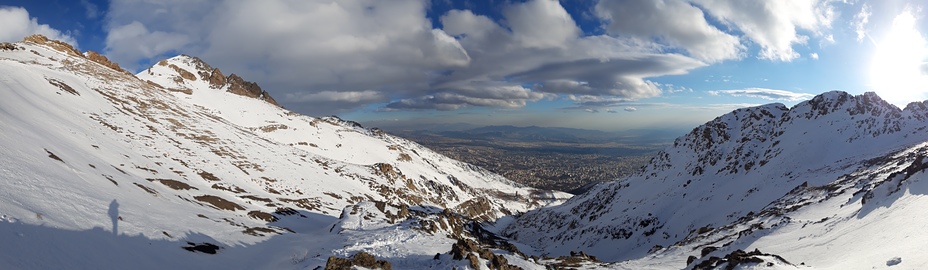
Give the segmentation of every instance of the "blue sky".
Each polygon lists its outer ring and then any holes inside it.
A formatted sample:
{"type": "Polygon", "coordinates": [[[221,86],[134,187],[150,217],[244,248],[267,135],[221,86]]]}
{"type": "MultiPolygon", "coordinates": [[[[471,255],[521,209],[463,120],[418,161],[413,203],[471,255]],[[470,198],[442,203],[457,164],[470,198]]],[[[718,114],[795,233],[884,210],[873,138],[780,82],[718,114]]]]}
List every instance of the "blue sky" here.
{"type": "Polygon", "coordinates": [[[77,45],[80,49],[98,51],[132,71],[140,71],[152,63],[181,53],[197,56],[216,67],[258,83],[288,109],[311,115],[338,115],[370,126],[426,128],[433,123],[483,125],[537,125],[612,130],[661,128],[688,129],[738,107],[777,102],[791,105],[825,91],[841,90],[856,94],[873,90],[892,103],[903,107],[907,102],[928,99],[925,34],[928,24],[924,1],[739,0],[682,0],[636,1],[601,0],[457,1],[444,0],[180,1],[115,0],[111,1],[0,1],[0,41],[15,41],[36,32],[77,45]]]}

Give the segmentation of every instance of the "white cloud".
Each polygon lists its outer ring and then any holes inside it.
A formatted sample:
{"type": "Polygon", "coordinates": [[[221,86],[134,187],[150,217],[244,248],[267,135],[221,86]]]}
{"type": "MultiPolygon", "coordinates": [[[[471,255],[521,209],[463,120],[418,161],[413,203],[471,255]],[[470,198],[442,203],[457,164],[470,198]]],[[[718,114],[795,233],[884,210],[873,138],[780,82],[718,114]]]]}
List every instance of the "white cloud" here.
{"type": "Polygon", "coordinates": [[[725,94],[733,96],[742,97],[740,96],[747,97],[758,98],[770,100],[799,101],[810,99],[815,95],[804,93],[798,93],[784,90],[780,90],[761,88],[745,88],[747,89],[729,90],[707,91],[711,95],[716,95],[725,94]]]}
{"type": "Polygon", "coordinates": [[[622,110],[629,112],[632,112],[637,111],[637,108],[633,107],[626,107],[622,110]]]}
{"type": "Polygon", "coordinates": [[[99,8],[96,4],[92,3],[87,0],[81,0],[80,2],[81,6],[85,8],[85,14],[87,18],[94,19],[100,16],[100,13],[99,8]]]}
{"type": "Polygon", "coordinates": [[[584,36],[574,19],[556,0],[515,1],[502,4],[502,18],[492,18],[465,10],[452,10],[440,16],[441,29],[436,28],[426,16],[428,0],[361,0],[253,1],[113,0],[107,13],[107,56],[130,69],[137,69],[136,63],[168,57],[177,52],[198,56],[214,66],[259,83],[287,107],[307,114],[328,114],[376,103],[387,103],[387,109],[435,109],[448,110],[474,106],[517,108],[541,99],[567,95],[592,96],[633,100],[690,90],[681,86],[662,86],[653,78],[682,74],[716,62],[745,57],[750,44],[758,44],[760,57],[788,61],[799,55],[791,48],[809,39],[796,31],[806,31],[817,37],[825,37],[833,15],[827,0],[762,1],[681,0],[633,1],[616,6],[617,1],[599,1],[592,16],[609,19],[603,26],[606,34],[584,36]]]}
{"type": "Polygon", "coordinates": [[[537,101],[548,96],[542,93],[535,92],[530,89],[519,86],[509,85],[504,85],[490,86],[486,86],[461,88],[457,89],[446,89],[445,91],[420,97],[404,99],[387,104],[388,109],[398,110],[407,109],[421,109],[454,110],[470,106],[479,106],[503,108],[519,108],[523,107],[530,101],[537,101]]]}
{"type": "Polygon", "coordinates": [[[114,28],[110,30],[106,39],[106,47],[104,50],[108,57],[118,62],[127,68],[134,69],[138,67],[135,60],[142,58],[153,58],[168,52],[175,52],[181,49],[190,42],[190,38],[182,34],[162,32],[163,31],[150,31],[141,23],[136,20],[131,23],[114,28]]]}
{"type": "Polygon", "coordinates": [[[68,33],[64,33],[45,24],[39,24],[37,18],[31,18],[27,10],[21,7],[4,7],[0,6],[0,34],[0,41],[7,42],[14,42],[22,40],[24,37],[36,34],[40,34],[52,39],[59,40],[78,48],[77,41],[68,33]]]}
{"type": "Polygon", "coordinates": [[[612,106],[618,104],[632,102],[635,100],[626,98],[610,96],[599,96],[583,95],[579,96],[573,95],[569,95],[565,98],[574,102],[577,106],[612,106]]]}
{"type": "Polygon", "coordinates": [[[869,19],[872,14],[870,5],[865,3],[861,8],[861,10],[855,15],[851,24],[854,28],[857,35],[857,41],[861,42],[867,35],[866,27],[869,22],[869,19]]]}
{"type": "Polygon", "coordinates": [[[606,30],[613,34],[622,34],[635,36],[644,39],[661,39],[671,46],[683,48],[693,57],[711,62],[740,58],[745,47],[741,44],[738,37],[724,32],[706,22],[704,12],[687,1],[679,0],[659,1],[599,1],[595,7],[595,11],[598,16],[607,20],[606,30]]]}
{"type": "Polygon", "coordinates": [[[506,8],[503,12],[509,26],[513,33],[515,39],[525,48],[543,48],[556,47],[563,48],[569,44],[566,44],[579,36],[580,30],[572,18],[561,6],[557,0],[535,0],[520,4],[512,5],[506,8]]]}
{"type": "Polygon", "coordinates": [[[828,29],[837,15],[829,0],[804,0],[788,1],[776,0],[754,1],[720,0],[693,0],[693,2],[703,8],[712,16],[726,24],[743,32],[745,37],[759,46],[761,50],[758,56],[763,59],[779,61],[790,61],[800,56],[794,51],[793,45],[807,43],[809,37],[799,34],[797,30],[804,30],[818,36],[824,36],[824,30],[828,29]]]}
{"type": "Polygon", "coordinates": [[[126,66],[148,58],[169,57],[175,51],[196,55],[227,73],[236,73],[247,79],[258,82],[288,108],[311,114],[331,114],[330,107],[345,110],[390,99],[388,109],[456,109],[471,106],[517,108],[546,97],[569,94],[619,96],[625,98],[645,98],[661,95],[661,87],[646,78],[685,73],[706,63],[687,56],[663,53],[659,44],[638,39],[604,35],[583,37],[576,23],[556,0],[535,0],[504,5],[500,21],[465,10],[452,10],[439,17],[444,29],[435,29],[426,15],[427,1],[417,0],[379,1],[375,0],[253,1],[165,1],[115,0],[107,14],[110,32],[107,55],[126,66]],[[366,91],[379,93],[377,98],[365,93],[366,98],[325,100],[340,92],[358,94],[366,91]]]}
{"type": "Polygon", "coordinates": [[[613,35],[629,35],[658,42],[671,47],[683,49],[691,56],[709,62],[717,62],[725,60],[741,58],[747,48],[745,42],[753,43],[760,47],[758,58],[781,61],[790,61],[800,56],[794,51],[793,46],[806,44],[810,37],[799,33],[799,30],[807,31],[827,42],[828,36],[825,32],[837,16],[831,0],[797,0],[793,1],[771,0],[746,1],[732,0],[657,0],[655,1],[599,1],[595,8],[596,15],[608,21],[604,28],[613,35]],[[720,21],[727,32],[708,22],[707,16],[720,21]]]}
{"type": "Polygon", "coordinates": [[[382,94],[376,91],[367,90],[365,91],[342,91],[338,92],[334,91],[325,91],[313,93],[300,92],[296,93],[290,93],[285,95],[286,99],[297,102],[379,102],[384,100],[385,98],[382,94]]]}
{"type": "Polygon", "coordinates": [[[818,60],[819,59],[819,55],[816,53],[810,53],[809,57],[815,60],[818,60]]]}

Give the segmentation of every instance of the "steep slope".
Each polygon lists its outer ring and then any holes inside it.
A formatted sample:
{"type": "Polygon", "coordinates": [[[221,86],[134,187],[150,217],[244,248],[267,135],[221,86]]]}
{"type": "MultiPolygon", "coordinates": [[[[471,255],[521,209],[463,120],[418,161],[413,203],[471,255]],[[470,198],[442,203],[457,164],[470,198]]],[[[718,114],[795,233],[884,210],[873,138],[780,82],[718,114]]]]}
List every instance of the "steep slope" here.
{"type": "Polygon", "coordinates": [[[928,207],[920,187],[926,183],[922,158],[926,153],[925,143],[928,139],[925,103],[912,103],[903,111],[870,93],[854,96],[842,92],[828,92],[790,108],[777,104],[735,110],[698,127],[658,154],[641,174],[599,185],[561,205],[530,212],[522,216],[505,230],[508,236],[536,247],[543,253],[558,255],[580,249],[607,261],[626,261],[612,267],[678,269],[688,264],[693,266],[715,256],[720,258],[739,249],[771,252],[794,262],[804,262],[814,267],[844,269],[877,266],[902,253],[908,266],[927,265],[928,259],[915,255],[920,249],[895,248],[877,249],[889,245],[880,242],[899,240],[907,246],[928,239],[913,236],[909,226],[928,227],[928,219],[913,218],[915,208],[928,207]],[[879,239],[870,234],[883,230],[879,239]],[[691,265],[686,259],[695,256],[691,265]]]}
{"type": "MultiPolygon", "coordinates": [[[[488,220],[561,201],[570,195],[522,187],[487,171],[443,157],[412,142],[334,118],[314,118],[289,112],[277,106],[267,93],[236,76],[225,77],[225,83],[209,83],[222,74],[194,58],[183,56],[167,60],[168,65],[156,65],[151,72],[172,71],[181,73],[179,80],[151,73],[144,82],[95,53],[82,54],[63,43],[35,35],[22,42],[3,45],[0,54],[0,177],[0,241],[14,245],[0,245],[0,268],[100,268],[171,268],[157,262],[185,268],[218,263],[180,249],[179,245],[207,243],[226,249],[219,260],[235,268],[279,268],[281,263],[294,268],[313,267],[338,250],[357,245],[351,233],[334,230],[340,219],[350,219],[357,213],[343,211],[363,202],[381,202],[401,208],[449,209],[446,215],[475,220],[488,220]],[[313,248],[318,259],[291,263],[288,257],[296,250],[313,248]],[[42,250],[56,249],[56,258],[41,258],[42,250]],[[142,256],[153,264],[131,264],[142,256]],[[122,259],[106,260],[106,251],[122,259]],[[206,74],[193,67],[211,69],[206,74]]],[[[415,246],[427,243],[429,260],[435,252],[445,252],[453,241],[443,233],[427,232],[383,216],[379,219],[410,238],[400,242],[415,246]]],[[[426,220],[442,211],[422,211],[414,220],[426,220]]],[[[372,237],[360,227],[346,228],[358,237],[372,237]]],[[[362,220],[376,221],[376,216],[361,216],[362,220]]],[[[409,250],[392,256],[410,256],[409,250]]]]}

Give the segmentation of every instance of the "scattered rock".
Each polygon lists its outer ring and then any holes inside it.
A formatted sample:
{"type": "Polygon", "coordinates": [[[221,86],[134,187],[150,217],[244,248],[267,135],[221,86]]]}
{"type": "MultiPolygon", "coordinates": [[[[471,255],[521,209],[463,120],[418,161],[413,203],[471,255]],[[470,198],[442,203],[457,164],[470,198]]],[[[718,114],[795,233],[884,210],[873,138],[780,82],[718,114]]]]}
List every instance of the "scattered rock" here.
{"type": "Polygon", "coordinates": [[[219,209],[232,211],[239,210],[245,210],[245,208],[237,204],[231,202],[220,197],[215,196],[211,195],[202,195],[194,197],[194,198],[199,201],[208,203],[219,209]]]}
{"type": "Polygon", "coordinates": [[[198,173],[204,180],[211,181],[221,181],[220,179],[211,173],[205,171],[201,171],[198,173]]]}
{"type": "Polygon", "coordinates": [[[198,190],[198,189],[180,181],[169,179],[146,179],[146,180],[154,182],[158,182],[175,190],[188,190],[192,189],[194,190],[198,190]]]}
{"type": "Polygon", "coordinates": [[[274,222],[280,220],[277,217],[269,213],[264,212],[255,210],[248,213],[248,216],[255,219],[262,220],[268,222],[274,222]]]}
{"type": "Polygon", "coordinates": [[[22,49],[13,44],[8,42],[3,42],[1,43],[0,44],[0,50],[8,50],[10,51],[20,49],[22,49]]]}
{"type": "Polygon", "coordinates": [[[480,246],[477,242],[469,239],[459,239],[456,243],[452,245],[451,255],[454,260],[460,260],[467,259],[473,269],[481,269],[480,264],[480,260],[474,254],[479,254],[479,257],[489,261],[488,268],[496,270],[503,270],[522,269],[519,267],[508,264],[508,260],[503,255],[495,254],[489,250],[480,246]]]}
{"type": "MultiPolygon", "coordinates": [[[[790,263],[778,255],[763,253],[757,249],[751,252],[746,252],[739,249],[728,254],[723,258],[713,256],[700,262],[692,267],[693,270],[711,269],[716,269],[724,265],[724,269],[728,270],[735,269],[737,265],[748,264],[758,264],[766,262],[761,256],[770,257],[784,264],[791,265],[790,263]]],[[[694,262],[688,259],[688,265],[694,262]]],[[[772,266],[772,263],[768,262],[767,266],[772,266]]]]}
{"type": "Polygon", "coordinates": [[[902,258],[900,257],[894,257],[886,262],[886,265],[889,266],[894,266],[899,264],[902,262],[902,258]]]}
{"type": "Polygon", "coordinates": [[[105,66],[117,71],[121,72],[125,74],[132,75],[131,73],[123,69],[116,63],[111,62],[108,58],[96,52],[92,51],[87,51],[86,55],[87,59],[105,66]]]}
{"type": "Polygon", "coordinates": [[[59,51],[64,52],[70,55],[80,57],[84,57],[81,53],[72,47],[71,45],[61,41],[55,40],[50,40],[46,37],[42,35],[38,34],[33,34],[35,35],[28,36],[23,39],[24,42],[28,42],[47,46],[51,48],[59,51]]]}
{"type": "Polygon", "coordinates": [[[329,257],[326,263],[325,270],[347,270],[351,269],[355,266],[371,269],[376,269],[391,270],[392,266],[390,262],[383,260],[378,260],[372,255],[365,252],[360,252],[353,255],[350,259],[344,258],[340,258],[333,256],[329,257]]]}
{"type": "Polygon", "coordinates": [[[64,163],[64,161],[59,157],[53,153],[46,149],[44,150],[48,153],[48,157],[53,159],[64,163]]]}

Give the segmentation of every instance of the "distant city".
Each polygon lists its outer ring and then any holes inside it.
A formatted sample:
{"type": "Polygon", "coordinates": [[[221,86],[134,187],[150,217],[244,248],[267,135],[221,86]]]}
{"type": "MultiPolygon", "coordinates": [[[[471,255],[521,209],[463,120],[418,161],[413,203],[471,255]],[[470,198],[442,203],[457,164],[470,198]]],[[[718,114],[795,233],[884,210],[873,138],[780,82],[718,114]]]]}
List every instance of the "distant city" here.
{"type": "Polygon", "coordinates": [[[558,190],[578,194],[598,183],[617,179],[640,171],[657,151],[661,150],[677,136],[682,135],[684,131],[649,131],[647,135],[614,133],[590,130],[562,128],[500,126],[489,126],[464,130],[451,131],[399,130],[389,132],[415,141],[444,155],[490,170],[518,183],[537,188],[558,190]]]}

